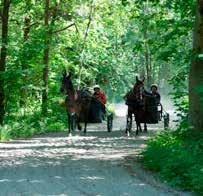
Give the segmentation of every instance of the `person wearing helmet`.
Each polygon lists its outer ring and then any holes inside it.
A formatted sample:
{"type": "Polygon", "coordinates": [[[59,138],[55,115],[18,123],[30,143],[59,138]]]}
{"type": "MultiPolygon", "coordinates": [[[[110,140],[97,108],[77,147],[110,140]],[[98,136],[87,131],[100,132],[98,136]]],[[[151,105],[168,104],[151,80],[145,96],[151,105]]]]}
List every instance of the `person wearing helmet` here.
{"type": "Polygon", "coordinates": [[[102,122],[103,119],[104,121],[104,116],[106,112],[106,106],[105,108],[106,100],[106,96],[103,91],[102,92],[99,85],[95,85],[93,88],[94,91],[93,96],[96,99],[96,103],[94,100],[92,103],[92,107],[94,108],[92,114],[93,114],[92,117],[95,121],[96,122],[102,122]],[[95,114],[95,110],[97,111],[95,114]]]}
{"type": "Polygon", "coordinates": [[[152,84],[150,90],[151,88],[151,92],[152,96],[154,96],[156,100],[156,104],[158,105],[159,103],[160,105],[161,97],[158,91],[158,86],[156,84],[152,84]]]}
{"type": "Polygon", "coordinates": [[[94,91],[93,96],[96,97],[104,106],[106,103],[106,96],[104,92],[102,91],[101,90],[99,85],[96,85],[93,87],[94,91]]]}

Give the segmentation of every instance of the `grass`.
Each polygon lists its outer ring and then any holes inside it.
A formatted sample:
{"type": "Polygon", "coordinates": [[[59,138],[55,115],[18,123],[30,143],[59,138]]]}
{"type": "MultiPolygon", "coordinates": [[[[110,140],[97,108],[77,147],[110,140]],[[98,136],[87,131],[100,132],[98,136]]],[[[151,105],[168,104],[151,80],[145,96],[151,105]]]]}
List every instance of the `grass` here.
{"type": "Polygon", "coordinates": [[[179,129],[176,131],[168,130],[160,133],[150,140],[149,140],[147,144],[147,148],[142,152],[144,166],[153,171],[158,173],[158,174],[163,180],[168,182],[171,186],[180,187],[181,189],[195,192],[200,195],[203,194],[203,135],[203,131],[196,131],[188,129],[179,129]]]}
{"type": "Polygon", "coordinates": [[[66,116],[65,108],[57,104],[54,103],[50,105],[47,115],[46,116],[46,117],[41,114],[40,108],[36,108],[24,114],[21,112],[14,113],[5,119],[5,123],[4,126],[0,127],[0,137],[1,141],[8,141],[8,140],[20,137],[30,137],[34,135],[39,134],[56,131],[60,131],[64,130],[67,126],[67,120],[66,116]]]}

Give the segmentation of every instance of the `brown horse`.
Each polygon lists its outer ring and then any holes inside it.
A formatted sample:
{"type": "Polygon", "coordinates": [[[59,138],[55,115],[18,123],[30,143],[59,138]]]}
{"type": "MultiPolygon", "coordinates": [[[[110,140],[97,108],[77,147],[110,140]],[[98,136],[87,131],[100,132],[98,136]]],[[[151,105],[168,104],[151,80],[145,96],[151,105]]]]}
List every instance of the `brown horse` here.
{"type": "Polygon", "coordinates": [[[87,91],[81,90],[76,91],[71,80],[71,76],[70,72],[68,75],[66,71],[63,71],[62,76],[61,88],[61,92],[66,94],[65,105],[67,113],[68,119],[68,123],[69,135],[74,128],[74,122],[76,121],[77,126],[78,124],[78,129],[81,130],[80,122],[83,121],[85,125],[84,128],[84,133],[86,133],[87,127],[88,117],[90,104],[91,102],[91,96],[87,91]]]}
{"type": "Polygon", "coordinates": [[[132,126],[132,118],[134,114],[135,118],[135,119],[137,127],[136,132],[136,136],[138,133],[138,131],[142,131],[141,124],[142,123],[144,123],[144,130],[147,131],[147,126],[145,122],[145,107],[144,102],[145,104],[144,95],[144,78],[143,80],[139,80],[137,76],[136,78],[136,82],[132,90],[127,93],[125,97],[126,103],[128,105],[127,120],[126,130],[126,134],[128,134],[131,132],[132,126]]]}

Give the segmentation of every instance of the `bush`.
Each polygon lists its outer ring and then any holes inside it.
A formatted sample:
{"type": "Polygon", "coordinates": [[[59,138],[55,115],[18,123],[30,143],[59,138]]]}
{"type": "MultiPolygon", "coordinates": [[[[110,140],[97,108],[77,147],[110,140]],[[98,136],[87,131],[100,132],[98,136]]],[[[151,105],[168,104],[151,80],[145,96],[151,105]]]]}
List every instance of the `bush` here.
{"type": "Polygon", "coordinates": [[[158,172],[159,175],[171,185],[180,187],[185,190],[191,190],[201,194],[203,193],[203,153],[202,149],[203,145],[203,133],[198,131],[190,130],[183,130],[179,129],[178,131],[170,131],[162,132],[153,138],[149,141],[146,149],[142,152],[144,165],[151,170],[158,172]]]}
{"type": "Polygon", "coordinates": [[[25,114],[22,114],[22,112],[14,113],[5,119],[5,124],[2,128],[1,126],[1,131],[0,135],[1,137],[1,141],[7,141],[7,140],[19,137],[29,137],[36,134],[40,134],[48,132],[59,131],[60,131],[64,130],[67,126],[67,115],[64,107],[63,107],[58,104],[52,102],[49,107],[48,113],[47,113],[46,117],[41,114],[40,107],[38,108],[30,109],[30,111],[25,114]]]}

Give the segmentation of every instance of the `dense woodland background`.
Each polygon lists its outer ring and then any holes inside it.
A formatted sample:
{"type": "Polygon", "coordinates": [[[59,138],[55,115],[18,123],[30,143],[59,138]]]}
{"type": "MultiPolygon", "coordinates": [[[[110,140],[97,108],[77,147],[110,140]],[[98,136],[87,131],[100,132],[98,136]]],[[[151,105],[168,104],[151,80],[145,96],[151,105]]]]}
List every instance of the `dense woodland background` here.
{"type": "Polygon", "coordinates": [[[109,103],[122,101],[122,97],[132,86],[135,82],[135,76],[146,77],[146,89],[152,83],[157,83],[163,96],[170,94],[174,101],[178,114],[182,119],[176,135],[169,131],[149,144],[149,151],[145,152],[146,164],[154,170],[167,174],[180,168],[190,168],[190,173],[185,175],[185,171],[170,176],[164,175],[170,180],[175,178],[173,184],[202,191],[202,187],[197,183],[203,181],[202,172],[202,156],[200,152],[202,148],[203,112],[203,105],[202,101],[203,91],[203,0],[187,0],[183,1],[175,0],[168,1],[164,0],[88,0],[1,0],[0,5],[1,44],[0,63],[0,109],[1,139],[5,140],[20,136],[28,136],[49,131],[62,130],[67,127],[65,110],[62,106],[63,95],[59,93],[61,78],[61,73],[64,68],[71,72],[74,76],[74,84],[78,87],[90,87],[96,83],[100,84],[107,94],[109,103]],[[180,145],[183,153],[171,154],[171,161],[168,167],[163,172],[164,165],[159,166],[151,164],[154,157],[152,153],[163,148],[163,144],[169,148],[157,154],[163,154],[162,160],[166,151],[169,158],[171,146],[180,150],[180,145]],[[188,153],[192,153],[193,158],[188,164],[181,162],[177,167],[171,165],[175,159],[188,157],[188,153]],[[181,146],[184,137],[194,142],[189,144],[190,152],[181,146]],[[175,176],[184,174],[182,178],[176,179],[175,176]]]}

